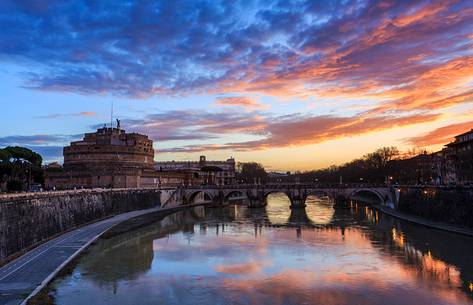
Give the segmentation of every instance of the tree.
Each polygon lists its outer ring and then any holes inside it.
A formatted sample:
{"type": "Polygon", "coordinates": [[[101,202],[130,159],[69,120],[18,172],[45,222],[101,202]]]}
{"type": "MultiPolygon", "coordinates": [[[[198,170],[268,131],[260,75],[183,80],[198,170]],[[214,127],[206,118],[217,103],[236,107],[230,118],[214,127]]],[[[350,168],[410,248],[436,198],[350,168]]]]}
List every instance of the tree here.
{"type": "Polygon", "coordinates": [[[10,158],[11,160],[11,155],[8,151],[4,149],[0,149],[0,162],[9,162],[10,158]]]}
{"type": "Polygon", "coordinates": [[[0,149],[0,182],[7,182],[6,186],[8,190],[17,190],[26,189],[31,182],[43,183],[44,181],[43,171],[41,167],[42,161],[42,157],[38,154],[29,149],[24,147],[15,146],[13,147],[7,147],[3,149],[0,149]]]}
{"type": "Polygon", "coordinates": [[[302,182],[313,182],[315,181],[325,183],[338,183],[341,177],[343,177],[343,181],[351,183],[356,182],[384,182],[389,172],[392,161],[399,159],[399,150],[395,147],[382,147],[373,152],[365,155],[361,158],[355,159],[342,165],[338,166],[333,165],[327,168],[305,172],[300,175],[302,182]]]}
{"type": "Polygon", "coordinates": [[[386,167],[389,161],[393,160],[399,157],[399,152],[397,148],[395,147],[384,147],[377,149],[375,152],[365,155],[364,158],[369,165],[371,167],[375,169],[380,169],[386,167]]]}
{"type": "Polygon", "coordinates": [[[239,163],[237,166],[238,172],[237,176],[237,180],[246,183],[254,183],[255,180],[264,183],[267,181],[268,175],[264,168],[261,164],[254,162],[250,162],[248,163],[239,163]]]}
{"type": "Polygon", "coordinates": [[[41,166],[42,162],[42,157],[38,154],[27,148],[23,147],[16,146],[12,147],[10,146],[3,149],[3,150],[10,154],[10,158],[14,158],[14,163],[20,162],[24,162],[26,161],[32,164],[37,166],[41,166]]]}

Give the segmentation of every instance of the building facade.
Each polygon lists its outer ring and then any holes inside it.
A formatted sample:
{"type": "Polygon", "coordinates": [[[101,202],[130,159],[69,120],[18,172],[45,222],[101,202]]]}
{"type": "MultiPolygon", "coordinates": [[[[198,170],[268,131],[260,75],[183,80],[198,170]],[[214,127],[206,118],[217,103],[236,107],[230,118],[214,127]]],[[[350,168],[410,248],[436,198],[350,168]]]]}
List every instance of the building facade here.
{"type": "Polygon", "coordinates": [[[221,185],[228,185],[236,183],[235,159],[230,158],[225,161],[208,161],[205,156],[200,156],[199,161],[176,161],[156,162],[155,166],[155,170],[159,173],[184,173],[186,174],[186,182],[182,181],[184,185],[200,185],[204,184],[221,185]]]}
{"type": "Polygon", "coordinates": [[[454,179],[456,183],[463,184],[473,184],[473,129],[457,136],[456,135],[454,141],[446,145],[446,159],[447,167],[451,175],[454,179]]]}
{"type": "Polygon", "coordinates": [[[154,177],[154,155],[153,142],[145,135],[134,133],[126,133],[123,129],[103,127],[92,133],[86,133],[82,140],[71,143],[63,149],[64,163],[62,167],[50,166],[45,168],[45,187],[49,189],[91,188],[98,187],[131,188],[142,187],[142,178],[154,177]]]}
{"type": "Polygon", "coordinates": [[[415,168],[417,173],[417,183],[425,184],[444,185],[469,185],[473,184],[473,129],[462,134],[455,136],[454,140],[446,145],[442,150],[429,154],[424,154],[411,158],[417,160],[415,168]]]}

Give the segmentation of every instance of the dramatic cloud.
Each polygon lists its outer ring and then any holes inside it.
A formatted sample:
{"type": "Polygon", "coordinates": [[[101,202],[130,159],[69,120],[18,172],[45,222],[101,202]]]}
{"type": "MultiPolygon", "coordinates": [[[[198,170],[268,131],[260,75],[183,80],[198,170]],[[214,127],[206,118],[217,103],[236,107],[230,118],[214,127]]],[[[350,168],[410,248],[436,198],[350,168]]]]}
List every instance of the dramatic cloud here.
{"type": "Polygon", "coordinates": [[[258,102],[252,98],[248,97],[226,97],[224,98],[220,98],[215,101],[216,106],[217,105],[224,106],[236,106],[244,108],[250,110],[261,109],[265,109],[269,108],[269,105],[263,104],[258,102]]]}
{"type": "Polygon", "coordinates": [[[39,119],[55,119],[59,118],[76,117],[87,117],[94,116],[97,114],[94,112],[87,111],[85,112],[72,113],[58,114],[53,114],[41,116],[34,117],[36,118],[39,119]]]}
{"type": "Polygon", "coordinates": [[[457,135],[468,131],[473,128],[473,121],[468,121],[461,123],[453,124],[438,128],[422,135],[414,137],[407,138],[406,143],[413,145],[422,147],[429,146],[437,144],[444,144],[448,143],[457,135]]]}
{"type": "Polygon", "coordinates": [[[241,133],[248,134],[258,134],[263,133],[267,124],[264,116],[233,111],[217,112],[208,112],[196,110],[177,110],[154,114],[147,115],[143,120],[123,120],[122,126],[129,131],[141,132],[147,134],[154,140],[159,141],[186,140],[203,140],[216,138],[223,134],[241,133]]]}
{"type": "MultiPolygon", "coordinates": [[[[456,0],[446,1],[394,1],[376,0],[346,1],[278,0],[252,1],[95,1],[7,1],[0,1],[0,28],[9,30],[0,31],[0,62],[20,66],[24,87],[38,90],[57,91],[102,95],[109,94],[135,98],[147,98],[157,95],[176,97],[193,94],[222,97],[214,101],[219,111],[176,110],[155,114],[147,114],[144,118],[123,120],[123,127],[130,131],[143,132],[158,142],[182,140],[190,143],[164,150],[168,152],[188,152],[224,149],[243,150],[315,144],[332,139],[355,136],[440,119],[439,114],[463,104],[473,102],[473,2],[456,0]],[[307,99],[313,104],[317,114],[290,114],[285,116],[272,105],[273,114],[265,113],[269,107],[256,98],[266,101],[275,95],[289,101],[307,99]],[[338,105],[326,112],[319,100],[333,100],[338,105]],[[354,113],[353,100],[362,102],[363,113],[354,113]],[[242,135],[249,140],[223,139],[227,135],[242,135]],[[198,145],[198,140],[213,144],[198,145]],[[350,112],[345,107],[349,102],[350,112]]],[[[93,115],[87,112],[79,113],[54,114],[38,117],[46,119],[93,115]]],[[[408,138],[407,143],[434,143],[420,136],[408,138]]],[[[437,131],[439,142],[449,139],[451,131],[437,131]]]]}
{"type": "Polygon", "coordinates": [[[377,111],[439,108],[458,103],[471,101],[471,93],[466,92],[472,80],[472,42],[473,4],[469,1],[444,1],[440,2],[418,1],[385,1],[367,0],[354,3],[338,1],[315,2],[308,0],[282,1],[165,1],[145,2],[89,1],[33,2],[3,1],[0,5],[0,27],[10,30],[0,32],[0,60],[22,62],[27,66],[25,86],[45,90],[60,90],[88,93],[111,93],[136,97],[145,97],[156,94],[182,94],[188,92],[255,92],[283,96],[367,96],[385,101],[377,111]]]}
{"type": "MultiPolygon", "coordinates": [[[[397,127],[422,123],[430,122],[437,119],[440,115],[436,114],[422,114],[396,117],[392,116],[364,117],[359,116],[349,117],[323,116],[305,116],[296,114],[285,116],[268,118],[256,124],[251,128],[247,125],[248,130],[265,138],[258,140],[234,143],[228,143],[221,145],[214,144],[210,145],[190,145],[168,149],[160,150],[160,152],[195,152],[228,149],[239,151],[266,149],[276,147],[285,147],[290,146],[315,144],[342,137],[362,135],[367,133],[385,130],[397,127]]],[[[222,132],[231,132],[240,131],[238,128],[234,129],[225,129],[225,122],[220,122],[222,129],[218,125],[214,125],[215,133],[222,132]]]]}

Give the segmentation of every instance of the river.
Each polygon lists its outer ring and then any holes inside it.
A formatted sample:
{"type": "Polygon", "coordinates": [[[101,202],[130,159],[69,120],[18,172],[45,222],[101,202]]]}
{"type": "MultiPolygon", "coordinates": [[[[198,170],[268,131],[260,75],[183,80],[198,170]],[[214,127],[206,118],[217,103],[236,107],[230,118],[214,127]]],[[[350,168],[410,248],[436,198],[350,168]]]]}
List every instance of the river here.
{"type": "Polygon", "coordinates": [[[335,208],[327,198],[309,197],[306,210],[290,209],[288,199],[282,194],[273,194],[268,197],[268,206],[263,209],[249,209],[243,205],[233,205],[223,208],[209,208],[199,207],[175,213],[128,232],[97,241],[77,262],[71,273],[53,281],[49,292],[57,304],[71,305],[96,304],[134,304],[138,305],[165,304],[305,304],[341,305],[400,304],[406,305],[439,304],[473,304],[473,238],[430,229],[400,221],[363,205],[354,203],[345,208],[335,208]]]}

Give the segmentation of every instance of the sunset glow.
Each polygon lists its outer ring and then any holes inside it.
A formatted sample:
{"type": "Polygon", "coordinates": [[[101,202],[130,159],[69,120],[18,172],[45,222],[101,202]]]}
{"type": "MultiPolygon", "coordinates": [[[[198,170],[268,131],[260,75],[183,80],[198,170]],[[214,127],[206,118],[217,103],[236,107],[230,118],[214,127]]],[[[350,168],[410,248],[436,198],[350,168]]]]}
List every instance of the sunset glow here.
{"type": "Polygon", "coordinates": [[[113,101],[113,115],[127,131],[148,134],[154,142],[157,160],[195,160],[203,153],[211,159],[225,159],[232,156],[238,161],[258,161],[271,170],[297,170],[312,169],[345,162],[383,146],[397,146],[402,152],[416,146],[433,151],[440,149],[455,135],[473,129],[473,1],[304,1],[159,1],[155,2],[83,1],[0,1],[0,67],[1,113],[0,146],[19,145],[28,147],[43,155],[46,161],[62,160],[62,146],[105,124],[110,124],[111,105],[113,101]]]}

